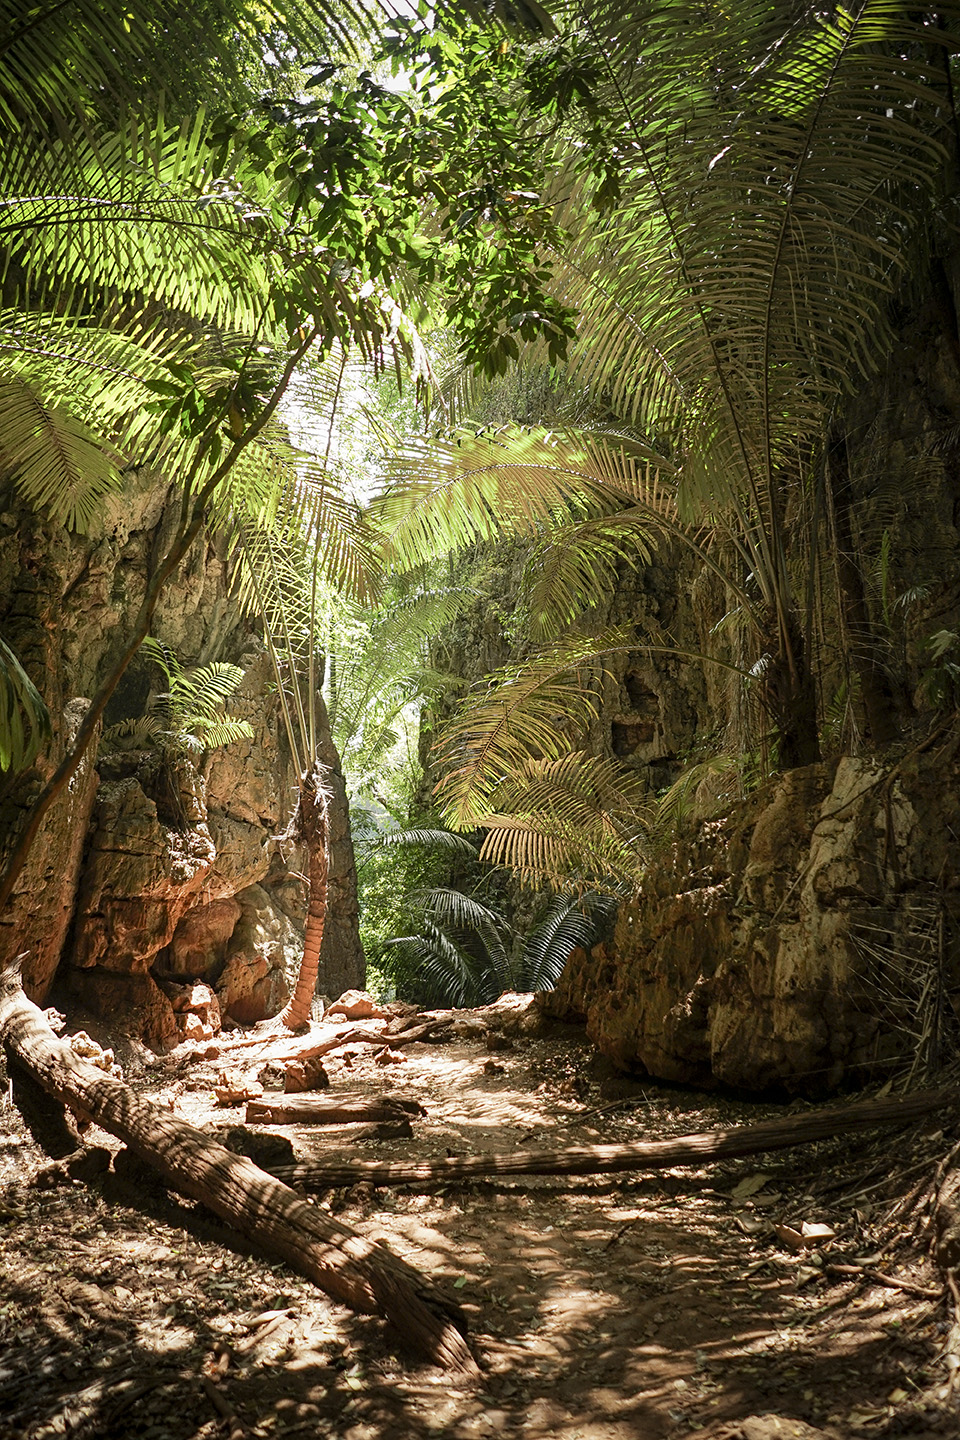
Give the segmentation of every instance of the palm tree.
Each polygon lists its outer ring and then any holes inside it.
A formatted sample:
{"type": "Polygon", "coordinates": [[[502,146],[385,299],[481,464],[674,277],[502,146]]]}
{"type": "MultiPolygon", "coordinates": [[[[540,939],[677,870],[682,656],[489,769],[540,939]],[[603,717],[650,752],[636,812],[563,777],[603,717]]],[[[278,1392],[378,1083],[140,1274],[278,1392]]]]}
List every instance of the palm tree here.
{"type": "MultiPolygon", "coordinates": [[[[760,4],[698,12],[653,0],[623,8],[596,1],[581,8],[580,61],[592,66],[596,99],[619,158],[618,197],[603,209],[578,136],[556,142],[554,213],[569,238],[557,257],[557,294],[581,316],[568,361],[568,385],[590,396],[606,433],[462,433],[441,449],[402,457],[383,511],[399,560],[414,564],[426,550],[489,538],[505,529],[537,538],[549,575],[535,595],[545,628],[576,621],[615,579],[617,565],[666,540],[690,549],[721,578],[730,608],[724,632],[738,641],[724,652],[721,633],[709,658],[738,672],[759,696],[775,731],[780,765],[804,764],[819,756],[814,654],[818,591],[832,581],[819,556],[831,500],[829,439],[846,392],[875,368],[889,343],[888,302],[910,265],[954,139],[950,83],[940,31],[887,0],[861,0],[847,9],[792,14],[760,4]]],[[[521,755],[556,761],[564,743],[552,721],[573,703],[572,744],[582,734],[589,708],[575,668],[600,664],[605,647],[630,648],[627,634],[592,642],[574,634],[466,703],[445,754],[452,817],[471,824],[521,755]]],[[[668,636],[633,636],[633,649],[670,648],[668,636]]],[[[524,362],[543,363],[532,345],[524,362]]]]}

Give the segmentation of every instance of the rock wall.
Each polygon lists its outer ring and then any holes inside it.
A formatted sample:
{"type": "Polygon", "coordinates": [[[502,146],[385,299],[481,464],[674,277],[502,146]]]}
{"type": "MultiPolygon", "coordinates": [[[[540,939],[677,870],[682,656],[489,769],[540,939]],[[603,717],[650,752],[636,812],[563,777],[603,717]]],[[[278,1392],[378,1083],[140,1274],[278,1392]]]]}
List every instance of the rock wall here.
{"type": "MultiPolygon", "coordinates": [[[[818,680],[824,763],[768,782],[745,801],[719,803],[694,837],[652,856],[640,899],[623,907],[615,932],[604,945],[574,957],[547,1009],[557,1016],[585,1018],[595,1044],[620,1066],[691,1084],[818,1091],[904,1063],[927,1067],[957,1039],[953,1001],[958,980],[956,756],[935,747],[903,760],[960,697],[960,637],[944,652],[955,678],[938,669],[930,640],[960,634],[960,251],[934,266],[901,301],[896,343],[879,375],[843,401],[814,482],[821,486],[816,621],[807,640],[818,680]]],[[[639,651],[606,661],[599,715],[588,736],[571,739],[636,771],[656,795],[691,762],[720,753],[743,757],[748,775],[762,769],[770,723],[736,680],[719,668],[639,651]]],[[[615,587],[577,622],[588,632],[631,622],[689,652],[711,652],[715,630],[732,609],[721,581],[690,554],[659,545],[650,564],[620,568],[615,587]]],[[[527,653],[515,610],[521,563],[516,548],[493,556],[481,596],[434,655],[434,664],[470,681],[527,653]]],[[[797,544],[797,594],[806,594],[805,547],[797,544]]],[[[716,798],[733,788],[728,778],[703,781],[716,798]]],[[[803,533],[806,517],[790,513],[786,525],[803,533]]]]}
{"type": "Polygon", "coordinates": [[[848,758],[786,773],[725,815],[701,823],[694,838],[677,845],[652,871],[639,899],[623,907],[612,940],[571,960],[556,990],[541,998],[544,1011],[557,1019],[584,1019],[591,1039],[619,1068],[701,1086],[724,1084],[748,1091],[776,1089],[814,1093],[908,1067],[922,1074],[956,1051],[960,1027],[960,739],[893,762],[848,758]]]}
{"type": "MultiPolygon", "coordinates": [[[[27,951],[24,979],[31,998],[45,1002],[54,984],[162,1050],[201,1027],[216,1028],[219,1011],[243,1023],[260,1019],[282,1007],[300,957],[305,900],[297,855],[279,841],[291,813],[297,781],[281,730],[270,668],[255,631],[229,601],[230,563],[223,545],[207,538],[194,546],[160,601],[152,631],[186,665],[231,660],[245,671],[229,709],[253,726],[253,737],[207,753],[201,760],[148,748],[91,753],[66,795],[52,810],[7,913],[0,917],[0,960],[27,951]],[[184,986],[198,980],[216,989],[219,1001],[184,1002],[184,986]]],[[[152,567],[169,537],[180,503],[168,484],[154,474],[131,475],[125,494],[108,501],[101,530],[93,537],[75,537],[42,522],[8,497],[0,521],[0,615],[5,633],[51,705],[57,734],[53,751],[29,774],[0,792],[0,862],[33,798],[63,752],[91,696],[116,658],[152,567]]],[[[107,712],[106,724],[140,716],[160,674],[136,660],[122,680],[107,712]]],[[[364,983],[362,952],[338,947],[337,990],[364,983]]]]}

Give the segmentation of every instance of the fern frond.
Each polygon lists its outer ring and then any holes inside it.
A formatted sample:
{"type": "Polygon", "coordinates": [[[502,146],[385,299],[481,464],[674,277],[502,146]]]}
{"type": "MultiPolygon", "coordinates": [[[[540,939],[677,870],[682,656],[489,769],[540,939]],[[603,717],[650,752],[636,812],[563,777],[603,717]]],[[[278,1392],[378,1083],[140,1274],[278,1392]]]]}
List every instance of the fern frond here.
{"type": "Polygon", "coordinates": [[[248,721],[228,716],[220,717],[205,717],[194,719],[192,729],[205,748],[222,748],[241,740],[254,738],[254,729],[248,721]]]}
{"type": "Polygon", "coordinates": [[[30,765],[44,745],[49,744],[52,734],[49,712],[43,699],[10,646],[0,636],[0,771],[20,771],[30,765]]]}
{"type": "Polygon", "coordinates": [[[104,728],[101,738],[101,747],[108,751],[115,746],[121,749],[140,748],[161,740],[168,732],[164,731],[160,721],[155,715],[147,715],[129,718],[104,728]]]}

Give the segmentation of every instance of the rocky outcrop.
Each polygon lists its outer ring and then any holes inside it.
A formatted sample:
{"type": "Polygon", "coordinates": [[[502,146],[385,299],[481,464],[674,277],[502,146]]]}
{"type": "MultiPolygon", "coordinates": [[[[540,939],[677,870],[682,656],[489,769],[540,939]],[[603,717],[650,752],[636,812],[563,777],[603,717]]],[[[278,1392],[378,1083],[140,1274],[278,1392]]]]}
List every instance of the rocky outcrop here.
{"type": "MultiPolygon", "coordinates": [[[[92,756],[88,754],[75,777],[48,812],[13,895],[11,903],[0,916],[0,963],[24,954],[22,972],[24,988],[41,1006],[48,999],[71,922],[85,836],[95,798],[97,775],[92,756]]],[[[89,706],[86,699],[76,698],[65,703],[54,751],[37,768],[29,783],[18,792],[0,800],[0,824],[10,836],[18,833],[28,804],[53,772],[75,735],[89,706]]]]}
{"type": "MultiPolygon", "coordinates": [[[[27,950],[24,981],[31,998],[45,1001],[55,978],[91,1009],[163,1049],[219,1023],[218,1011],[238,1021],[259,1020],[281,1008],[300,957],[305,901],[296,851],[279,842],[292,811],[297,781],[281,730],[271,668],[254,628],[230,600],[231,564],[221,541],[207,538],[196,543],[162,596],[152,631],[186,667],[218,659],[237,663],[245,675],[229,711],[252,725],[252,737],[193,758],[183,746],[104,751],[95,764],[93,752],[50,816],[7,913],[0,918],[0,960],[27,950]],[[212,999],[199,1007],[181,1001],[195,981],[209,988],[212,999]]],[[[0,863],[34,795],[66,747],[92,695],[116,659],[157,557],[163,552],[179,510],[179,498],[164,480],[144,470],[127,478],[124,494],[107,500],[99,533],[81,538],[42,522],[13,500],[0,515],[0,614],[5,634],[51,706],[57,735],[53,752],[0,797],[0,863]]],[[[107,726],[143,715],[150,692],[164,684],[158,669],[136,659],[122,679],[106,713],[107,726]]],[[[364,981],[362,951],[339,944],[333,992],[364,981]]],[[[354,906],[344,923],[356,933],[355,882],[350,851],[337,884],[354,906]]]]}
{"type": "Polygon", "coordinates": [[[547,1014],[560,1019],[585,1018],[591,1040],[620,1068],[696,1085],[724,1084],[751,1091],[777,1088],[809,1093],[881,1074],[892,1065],[934,1068],[960,1034],[960,741],[946,753],[915,754],[897,764],[850,758],[785,774],[721,818],[701,823],[697,834],[650,870],[650,883],[636,902],[623,907],[613,938],[587,955],[581,951],[570,961],[557,989],[540,1001],[547,1014]]]}

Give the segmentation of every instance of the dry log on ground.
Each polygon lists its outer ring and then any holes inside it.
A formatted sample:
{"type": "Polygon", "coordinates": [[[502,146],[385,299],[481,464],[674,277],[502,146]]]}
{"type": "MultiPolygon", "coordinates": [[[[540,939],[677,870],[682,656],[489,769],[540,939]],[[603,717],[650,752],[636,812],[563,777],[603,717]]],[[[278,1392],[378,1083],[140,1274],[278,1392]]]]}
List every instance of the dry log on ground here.
{"type": "Polygon", "coordinates": [[[464,1338],[465,1322],[460,1308],[430,1281],[378,1243],[371,1242],[318,1209],[244,1157],[238,1156],[159,1106],[135,1095],[125,1084],[80,1058],[52,1032],[39,1009],[24,997],[15,966],[0,972],[0,1041],[53,1098],[125,1141],[130,1150],[182,1193],[201,1202],[231,1226],[314,1281],[325,1292],[358,1311],[385,1315],[418,1354],[450,1369],[472,1374],[478,1369],[464,1338]]]}
{"type": "Polygon", "coordinates": [[[334,1094],[299,1094],[252,1101],[247,1105],[245,1123],[275,1124],[332,1124],[365,1121],[375,1122],[408,1120],[412,1116],[423,1115],[423,1109],[417,1101],[394,1095],[368,1096],[358,1092],[334,1094]]]}
{"type": "Polygon", "coordinates": [[[396,1048],[439,1035],[452,1022],[442,1015],[412,1026],[407,1022],[395,1033],[390,1032],[390,1026],[375,1030],[352,1025],[323,1040],[317,1040],[318,1028],[314,1027],[306,1037],[294,1037],[272,1029],[253,1036],[245,1034],[237,1039],[227,1039],[189,1047],[180,1047],[163,1062],[176,1072],[197,1061],[230,1060],[233,1052],[256,1046],[264,1047],[265,1052],[258,1061],[270,1060],[281,1064],[302,1063],[319,1059],[341,1048],[354,1044],[396,1048]]]}
{"type": "Polygon", "coordinates": [[[274,1172],[288,1181],[311,1189],[350,1185],[364,1181],[383,1186],[457,1181],[508,1175],[589,1175],[636,1170],[657,1171],[679,1165],[699,1165],[716,1160],[749,1156],[854,1132],[907,1122],[957,1102],[957,1089],[950,1087],[894,1099],[868,1101],[817,1110],[751,1126],[693,1134],[665,1141],[585,1146],[551,1151],[517,1151],[416,1162],[349,1161],[280,1167],[274,1172]]]}
{"type": "Polygon", "coordinates": [[[450,1028],[452,1022],[446,1017],[432,1018],[425,1022],[392,1032],[389,1026],[381,1037],[393,1049],[400,1048],[417,1041],[424,1041],[431,1038],[437,1040],[442,1038],[439,1032],[450,1028]]]}

